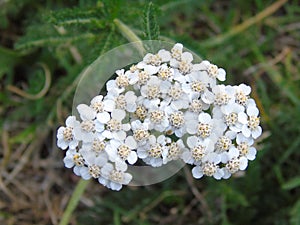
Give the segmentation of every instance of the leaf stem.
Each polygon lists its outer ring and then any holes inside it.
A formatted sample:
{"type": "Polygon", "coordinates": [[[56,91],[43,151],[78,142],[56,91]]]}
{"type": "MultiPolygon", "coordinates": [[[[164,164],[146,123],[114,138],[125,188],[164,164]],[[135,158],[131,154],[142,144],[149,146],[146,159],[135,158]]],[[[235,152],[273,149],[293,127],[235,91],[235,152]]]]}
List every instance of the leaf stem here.
{"type": "Polygon", "coordinates": [[[143,54],[145,51],[145,49],[140,38],[134,33],[132,29],[128,27],[128,26],[118,19],[117,18],[113,20],[114,22],[114,23],[121,33],[128,41],[133,42],[137,42],[137,47],[141,54],[143,54]]]}
{"type": "Polygon", "coordinates": [[[59,224],[60,225],[68,225],[72,214],[78,204],[79,201],[86,188],[89,183],[89,180],[86,180],[80,179],[80,181],[78,182],[76,187],[70,199],[66,209],[63,214],[62,218],[59,224]]]}

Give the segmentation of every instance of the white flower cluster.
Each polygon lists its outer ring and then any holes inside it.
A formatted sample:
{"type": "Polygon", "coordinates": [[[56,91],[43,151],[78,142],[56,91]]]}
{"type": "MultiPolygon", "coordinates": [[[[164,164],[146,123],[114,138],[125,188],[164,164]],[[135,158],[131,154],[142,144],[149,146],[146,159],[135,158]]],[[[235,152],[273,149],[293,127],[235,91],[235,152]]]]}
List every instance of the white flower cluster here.
{"type": "Polygon", "coordinates": [[[256,150],[253,146],[254,140],[260,136],[262,132],[260,125],[259,111],[254,100],[249,97],[251,91],[250,87],[243,84],[236,86],[218,84],[218,80],[224,82],[226,74],[225,70],[205,60],[197,64],[193,64],[193,55],[188,52],[184,52],[182,44],[177,43],[170,51],[162,49],[156,54],[147,54],[142,61],[132,66],[127,71],[123,69],[116,71],[117,78],[106,82],[107,96],[98,95],[91,100],[90,105],[80,104],[77,108],[80,115],[80,121],[73,116],[69,116],[66,121],[66,127],[59,127],[57,134],[57,146],[64,150],[68,148],[64,162],[66,167],[73,168],[74,173],[84,179],[96,178],[103,185],[113,190],[119,190],[132,180],[132,175],[126,172],[128,164],[133,165],[140,160],[153,167],[159,167],[173,160],[182,160],[186,163],[193,165],[192,173],[195,178],[200,178],[204,175],[212,176],[216,179],[226,179],[239,170],[245,170],[249,160],[255,160],[256,150]]]}

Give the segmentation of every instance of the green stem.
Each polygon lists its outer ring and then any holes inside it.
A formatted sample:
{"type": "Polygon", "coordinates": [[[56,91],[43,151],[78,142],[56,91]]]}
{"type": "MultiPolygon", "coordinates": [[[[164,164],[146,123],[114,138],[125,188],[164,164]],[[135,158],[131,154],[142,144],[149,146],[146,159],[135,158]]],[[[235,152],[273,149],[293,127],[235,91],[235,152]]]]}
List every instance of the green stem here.
{"type": "Polygon", "coordinates": [[[116,18],[115,20],[114,18],[114,23],[119,30],[122,35],[129,41],[132,42],[136,42],[138,50],[139,50],[141,54],[145,53],[145,49],[140,38],[125,24],[123,22],[116,18]]]}
{"type": "Polygon", "coordinates": [[[89,182],[89,180],[86,180],[80,179],[80,181],[78,182],[76,187],[74,191],[64,212],[61,220],[59,224],[60,225],[68,225],[72,214],[78,204],[79,201],[87,186],[89,182]]]}

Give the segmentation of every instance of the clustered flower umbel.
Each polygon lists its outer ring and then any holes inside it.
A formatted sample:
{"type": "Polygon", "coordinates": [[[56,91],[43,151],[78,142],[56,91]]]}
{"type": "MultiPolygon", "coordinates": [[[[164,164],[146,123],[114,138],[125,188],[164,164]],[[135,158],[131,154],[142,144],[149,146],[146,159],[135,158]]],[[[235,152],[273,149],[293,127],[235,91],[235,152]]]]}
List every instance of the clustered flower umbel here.
{"type": "Polygon", "coordinates": [[[192,64],[193,58],[191,53],[183,51],[183,45],[178,43],[169,51],[162,49],[156,54],[147,54],[141,62],[131,66],[129,70],[120,69],[116,71],[117,78],[106,82],[107,96],[98,95],[91,100],[89,105],[83,104],[78,105],[77,109],[80,115],[80,121],[74,115],[67,118],[65,127],[59,127],[57,134],[57,146],[67,151],[64,160],[65,166],[73,169],[74,173],[84,179],[95,178],[103,185],[113,190],[119,190],[132,180],[132,175],[126,172],[129,166],[141,161],[153,167],[159,167],[173,160],[181,160],[193,166],[192,171],[193,177],[198,179],[204,176],[209,176],[218,179],[226,179],[236,172],[246,169],[249,160],[254,160],[256,156],[256,150],[253,146],[254,142],[262,133],[260,122],[259,111],[254,100],[249,97],[252,88],[244,84],[237,86],[218,84],[218,81],[225,81],[226,74],[225,70],[205,60],[197,64],[192,64]]]}

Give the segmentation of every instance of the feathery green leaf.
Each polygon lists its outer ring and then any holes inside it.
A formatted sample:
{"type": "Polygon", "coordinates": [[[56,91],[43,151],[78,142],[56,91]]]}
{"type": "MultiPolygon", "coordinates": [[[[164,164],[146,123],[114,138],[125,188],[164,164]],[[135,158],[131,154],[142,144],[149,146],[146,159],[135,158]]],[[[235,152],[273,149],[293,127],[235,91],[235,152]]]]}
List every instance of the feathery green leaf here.
{"type": "Polygon", "coordinates": [[[157,22],[157,17],[158,9],[151,1],[146,7],[144,11],[143,21],[143,25],[144,35],[146,39],[151,40],[158,40],[159,36],[159,26],[157,22]]]}

